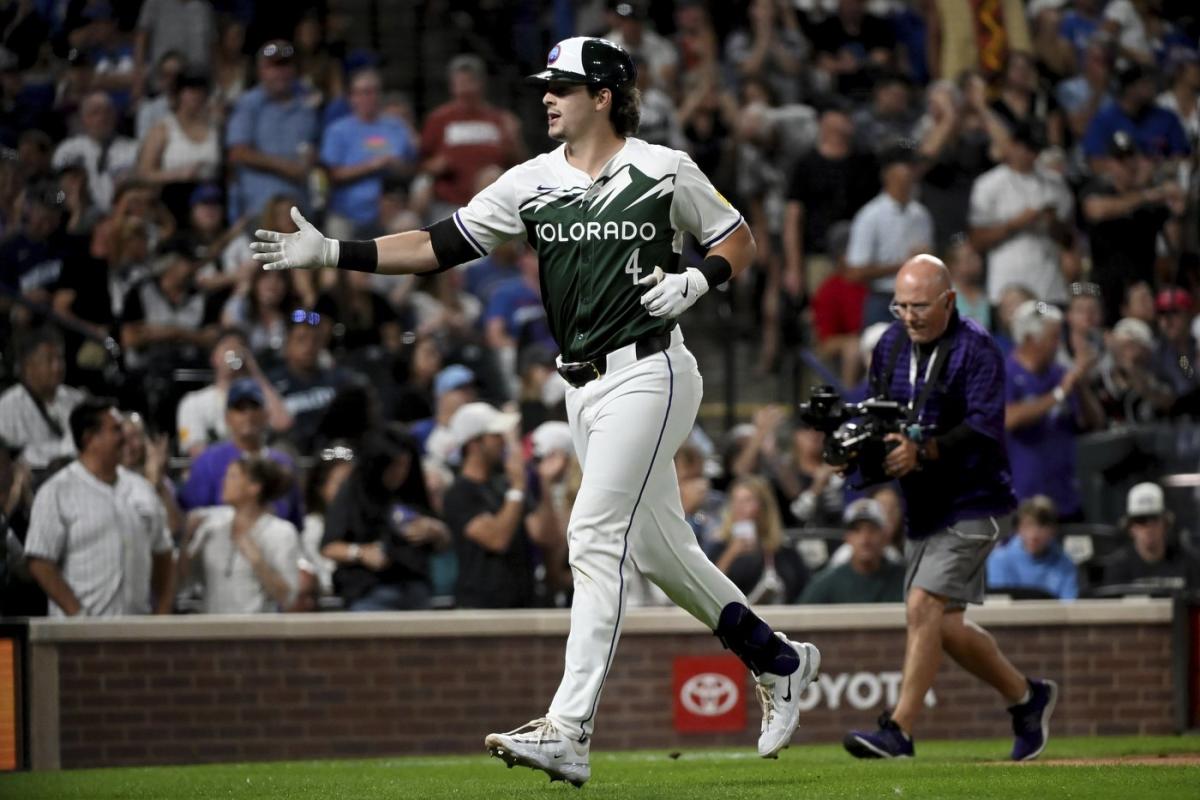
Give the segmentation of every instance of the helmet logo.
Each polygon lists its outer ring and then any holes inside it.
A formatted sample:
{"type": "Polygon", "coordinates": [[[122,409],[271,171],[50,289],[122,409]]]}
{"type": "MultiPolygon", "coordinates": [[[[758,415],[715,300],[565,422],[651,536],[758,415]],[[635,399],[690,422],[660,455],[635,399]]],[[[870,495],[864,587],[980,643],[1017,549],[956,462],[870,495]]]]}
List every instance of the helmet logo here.
{"type": "Polygon", "coordinates": [[[550,65],[556,62],[559,57],[560,53],[560,45],[555,45],[550,52],[548,56],[547,64],[550,65]]]}

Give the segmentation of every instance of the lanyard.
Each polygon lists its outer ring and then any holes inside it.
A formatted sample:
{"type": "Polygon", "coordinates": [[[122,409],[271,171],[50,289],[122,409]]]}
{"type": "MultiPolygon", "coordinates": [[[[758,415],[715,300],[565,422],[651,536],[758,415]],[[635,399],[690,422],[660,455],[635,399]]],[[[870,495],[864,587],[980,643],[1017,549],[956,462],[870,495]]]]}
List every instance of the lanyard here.
{"type": "Polygon", "coordinates": [[[911,391],[909,406],[909,421],[915,423],[920,423],[923,411],[946,359],[944,356],[948,354],[948,349],[944,351],[940,343],[936,346],[927,363],[922,389],[918,399],[916,388],[918,369],[917,343],[912,343],[910,353],[909,380],[911,391]]]}

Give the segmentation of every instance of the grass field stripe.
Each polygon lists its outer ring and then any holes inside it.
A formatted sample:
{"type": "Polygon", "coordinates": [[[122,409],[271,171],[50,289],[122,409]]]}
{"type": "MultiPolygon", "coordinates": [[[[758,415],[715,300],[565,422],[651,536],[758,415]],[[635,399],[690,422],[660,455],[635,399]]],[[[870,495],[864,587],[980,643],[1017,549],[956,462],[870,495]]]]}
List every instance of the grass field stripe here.
{"type": "MultiPolygon", "coordinates": [[[[624,606],[624,582],[623,569],[628,551],[628,536],[658,454],[668,421],[673,401],[673,368],[668,355],[664,352],[669,374],[669,386],[667,407],[649,466],[632,509],[623,538],[623,550],[619,565],[618,612],[612,635],[601,683],[592,702],[589,713],[580,723],[581,729],[594,717],[598,701],[612,661],[624,606]]],[[[584,729],[580,742],[584,742],[589,734],[584,729]]]]}

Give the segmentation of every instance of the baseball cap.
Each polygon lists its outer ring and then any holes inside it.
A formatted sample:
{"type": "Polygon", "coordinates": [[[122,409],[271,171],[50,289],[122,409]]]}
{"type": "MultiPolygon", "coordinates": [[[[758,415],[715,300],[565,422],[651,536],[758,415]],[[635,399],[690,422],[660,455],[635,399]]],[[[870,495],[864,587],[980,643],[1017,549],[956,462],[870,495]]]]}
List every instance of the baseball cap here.
{"type": "Polygon", "coordinates": [[[265,400],[263,392],[257,381],[250,378],[242,378],[232,382],[227,395],[226,408],[232,408],[243,402],[248,401],[254,402],[260,407],[265,407],[265,400]]]}
{"type": "Polygon", "coordinates": [[[434,380],[434,396],[439,399],[448,392],[474,384],[476,379],[474,372],[468,367],[458,364],[452,364],[439,371],[434,380]]]}
{"type": "Polygon", "coordinates": [[[1185,312],[1191,311],[1193,303],[1191,295],[1184,289],[1177,287],[1165,288],[1158,293],[1155,303],[1156,310],[1161,313],[1178,311],[1185,312]]]}
{"type": "Polygon", "coordinates": [[[902,139],[889,144],[879,155],[880,169],[899,163],[912,164],[919,160],[917,151],[910,140],[902,139]]]}
{"type": "Polygon", "coordinates": [[[617,44],[605,39],[589,37],[573,37],[559,42],[548,53],[546,70],[528,76],[527,80],[531,82],[557,82],[601,86],[616,88],[631,84],[637,77],[636,68],[628,52],[617,44]]]}
{"type": "Polygon", "coordinates": [[[207,183],[196,186],[190,197],[190,205],[194,206],[206,204],[222,204],[222,198],[221,189],[215,184],[207,183]]]}
{"type": "Polygon", "coordinates": [[[886,518],[879,502],[871,498],[859,498],[848,505],[845,509],[843,515],[843,523],[847,528],[851,528],[862,522],[870,522],[882,529],[886,527],[886,518]]]}
{"type": "Polygon", "coordinates": [[[1143,80],[1149,79],[1153,80],[1153,73],[1145,67],[1137,64],[1132,64],[1119,71],[1117,75],[1117,84],[1120,91],[1123,91],[1143,80]]]}
{"type": "Polygon", "coordinates": [[[481,436],[488,434],[505,434],[515,429],[520,419],[520,414],[503,412],[485,402],[472,402],[464,405],[457,410],[451,419],[448,428],[451,438],[460,447],[481,436]]]}
{"type": "Polygon", "coordinates": [[[291,63],[295,55],[295,50],[293,46],[289,41],[282,39],[275,39],[268,42],[261,47],[258,53],[260,57],[272,62],[281,64],[286,63],[291,63]]]}
{"type": "Polygon", "coordinates": [[[1110,139],[1108,147],[1108,155],[1112,157],[1126,157],[1138,154],[1140,150],[1134,138],[1126,131],[1122,130],[1118,130],[1113,133],[1110,139]]]}
{"type": "Polygon", "coordinates": [[[1154,341],[1153,333],[1148,324],[1140,319],[1126,317],[1118,321],[1112,330],[1114,339],[1136,342],[1147,347],[1153,347],[1154,341]]]}
{"type": "Polygon", "coordinates": [[[1165,504],[1163,491],[1160,486],[1152,482],[1142,482],[1131,488],[1127,496],[1126,516],[1130,518],[1160,516],[1165,513],[1165,504]]]}
{"type": "Polygon", "coordinates": [[[1011,133],[1011,137],[1013,142],[1021,145],[1036,153],[1042,149],[1045,144],[1044,137],[1039,126],[1028,122],[1019,122],[1014,127],[1011,133]]]}
{"type": "Polygon", "coordinates": [[[638,0],[618,2],[613,5],[613,13],[620,17],[636,19],[643,19],[647,16],[644,2],[638,2],[638,0]]]}
{"type": "Polygon", "coordinates": [[[555,451],[559,451],[569,454],[574,454],[573,441],[568,423],[559,421],[547,421],[538,426],[531,434],[533,456],[540,458],[544,457],[555,451]]]}

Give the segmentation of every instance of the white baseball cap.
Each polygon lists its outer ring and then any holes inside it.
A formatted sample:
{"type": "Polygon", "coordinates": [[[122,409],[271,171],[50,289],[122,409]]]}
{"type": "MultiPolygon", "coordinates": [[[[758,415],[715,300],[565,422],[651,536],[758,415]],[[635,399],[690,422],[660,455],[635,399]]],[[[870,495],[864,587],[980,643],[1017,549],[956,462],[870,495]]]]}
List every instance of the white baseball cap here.
{"type": "Polygon", "coordinates": [[[474,439],[487,434],[505,434],[515,429],[520,420],[520,415],[514,412],[502,412],[486,402],[474,402],[465,404],[457,410],[451,419],[448,428],[453,440],[461,447],[474,439]]]}
{"type": "Polygon", "coordinates": [[[1149,325],[1141,319],[1126,317],[1118,321],[1112,330],[1114,339],[1136,342],[1149,348],[1154,346],[1154,335],[1149,325]]]}
{"type": "Polygon", "coordinates": [[[533,456],[543,458],[556,450],[572,456],[574,452],[573,442],[569,425],[560,421],[549,421],[541,424],[531,433],[533,456]]]}
{"type": "Polygon", "coordinates": [[[862,522],[871,522],[881,529],[887,529],[886,519],[881,505],[875,500],[871,498],[859,498],[848,505],[845,509],[843,515],[843,523],[848,528],[852,528],[862,522]]]}
{"type": "Polygon", "coordinates": [[[1128,517],[1141,517],[1162,516],[1165,511],[1164,493],[1160,486],[1152,482],[1143,482],[1132,487],[1128,493],[1126,515],[1128,517]]]}

